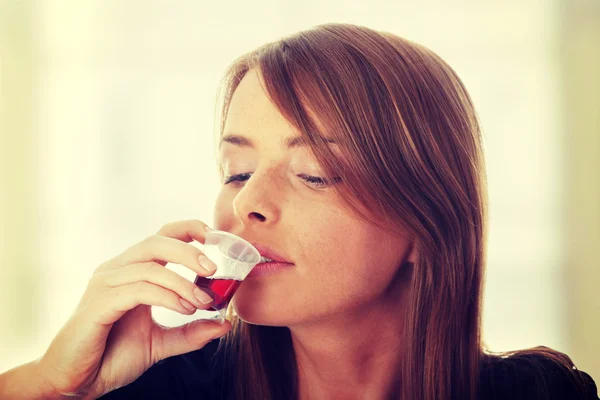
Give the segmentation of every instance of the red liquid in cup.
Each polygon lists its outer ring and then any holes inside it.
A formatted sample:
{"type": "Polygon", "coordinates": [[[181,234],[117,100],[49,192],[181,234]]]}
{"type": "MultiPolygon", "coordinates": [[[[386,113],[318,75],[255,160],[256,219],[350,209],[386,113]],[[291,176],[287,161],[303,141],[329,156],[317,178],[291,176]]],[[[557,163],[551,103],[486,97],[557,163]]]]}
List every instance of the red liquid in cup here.
{"type": "Polygon", "coordinates": [[[218,312],[227,307],[231,299],[237,290],[241,282],[240,280],[228,279],[209,279],[199,276],[197,276],[194,282],[197,286],[209,294],[214,300],[212,308],[218,312]]]}

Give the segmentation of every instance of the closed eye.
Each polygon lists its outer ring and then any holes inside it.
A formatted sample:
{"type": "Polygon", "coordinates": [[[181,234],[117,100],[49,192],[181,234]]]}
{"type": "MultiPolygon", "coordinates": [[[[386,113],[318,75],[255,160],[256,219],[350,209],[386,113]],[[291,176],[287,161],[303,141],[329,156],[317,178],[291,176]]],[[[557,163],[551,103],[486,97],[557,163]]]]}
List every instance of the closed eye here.
{"type": "MultiPolygon", "coordinates": [[[[296,175],[303,180],[308,184],[313,187],[318,188],[325,188],[341,181],[341,177],[335,177],[330,179],[321,177],[312,176],[305,174],[296,175]]],[[[238,182],[244,182],[250,178],[251,174],[249,173],[243,173],[241,174],[233,175],[226,178],[224,184],[228,184],[238,182]]]]}
{"type": "Polygon", "coordinates": [[[300,174],[297,176],[304,180],[308,183],[318,188],[322,188],[327,187],[340,182],[342,178],[338,177],[335,177],[330,179],[326,178],[311,176],[304,174],[300,174]]]}
{"type": "Polygon", "coordinates": [[[227,177],[224,183],[224,184],[228,184],[232,182],[243,182],[250,178],[250,174],[248,173],[245,173],[241,174],[234,175],[227,177]]]}

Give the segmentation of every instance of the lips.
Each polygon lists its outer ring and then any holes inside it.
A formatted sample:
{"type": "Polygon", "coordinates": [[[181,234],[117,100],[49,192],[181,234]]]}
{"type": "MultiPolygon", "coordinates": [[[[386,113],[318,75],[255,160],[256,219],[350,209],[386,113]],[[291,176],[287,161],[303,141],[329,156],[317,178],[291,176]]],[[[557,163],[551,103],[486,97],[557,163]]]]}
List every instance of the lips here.
{"type": "Polygon", "coordinates": [[[287,256],[268,247],[257,243],[252,243],[263,257],[267,258],[274,261],[260,262],[254,267],[248,276],[248,278],[259,276],[268,275],[281,270],[286,269],[294,265],[287,256]]]}
{"type": "Polygon", "coordinates": [[[255,243],[252,243],[262,256],[268,258],[272,260],[276,263],[289,264],[294,264],[288,260],[288,257],[266,246],[255,243]]]}
{"type": "Polygon", "coordinates": [[[263,263],[260,263],[255,266],[248,275],[247,278],[251,278],[259,276],[271,275],[272,274],[280,271],[287,270],[294,266],[293,264],[276,262],[267,262],[263,263]]]}

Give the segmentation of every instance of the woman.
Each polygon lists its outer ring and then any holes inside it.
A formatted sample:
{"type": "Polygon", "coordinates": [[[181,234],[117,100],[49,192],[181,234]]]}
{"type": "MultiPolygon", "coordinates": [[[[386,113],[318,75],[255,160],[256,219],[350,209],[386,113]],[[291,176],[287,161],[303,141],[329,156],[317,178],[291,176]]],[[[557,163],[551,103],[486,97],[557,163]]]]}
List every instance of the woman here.
{"type": "Polygon", "coordinates": [[[73,395],[83,398],[240,399],[572,399],[597,398],[595,382],[586,374],[576,370],[567,356],[544,347],[501,355],[488,354],[481,343],[481,305],[486,233],[486,185],[480,131],[471,100],[459,78],[445,62],[430,50],[390,34],[348,24],[328,24],[270,43],[236,60],[225,77],[219,143],[219,164],[223,184],[215,208],[214,227],[244,237],[285,265],[268,273],[249,277],[240,287],[232,303],[231,323],[220,325],[202,320],[170,330],[153,323],[149,305],[161,306],[186,314],[209,307],[211,301],[190,282],[162,267],[168,262],[182,264],[204,277],[214,272],[214,265],[187,241],[204,241],[205,224],[196,220],[174,222],[97,268],[76,311],[41,358],[0,376],[2,398],[64,398],[73,395]]]}

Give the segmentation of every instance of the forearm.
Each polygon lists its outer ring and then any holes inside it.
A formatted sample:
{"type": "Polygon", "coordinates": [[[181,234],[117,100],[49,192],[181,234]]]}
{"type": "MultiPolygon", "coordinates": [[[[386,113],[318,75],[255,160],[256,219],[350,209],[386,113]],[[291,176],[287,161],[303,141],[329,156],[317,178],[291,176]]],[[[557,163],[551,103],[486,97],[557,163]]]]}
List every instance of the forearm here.
{"type": "Polygon", "coordinates": [[[44,380],[38,369],[39,365],[37,361],[33,361],[11,369],[4,373],[0,374],[0,399],[7,400],[17,399],[22,400],[36,400],[40,399],[57,400],[71,399],[72,400],[79,399],[81,397],[61,395],[49,384],[44,380]]]}

